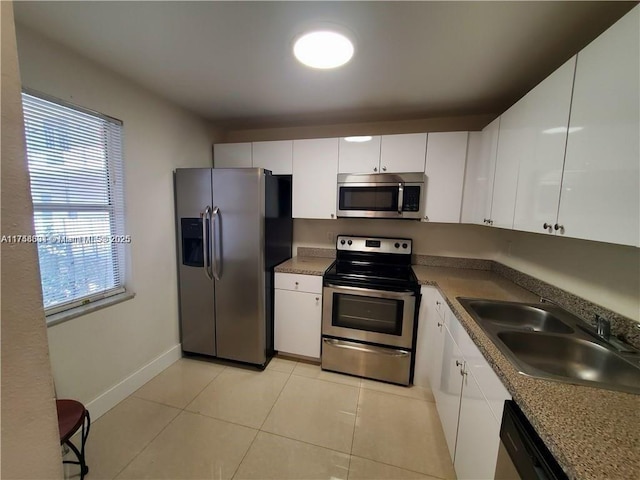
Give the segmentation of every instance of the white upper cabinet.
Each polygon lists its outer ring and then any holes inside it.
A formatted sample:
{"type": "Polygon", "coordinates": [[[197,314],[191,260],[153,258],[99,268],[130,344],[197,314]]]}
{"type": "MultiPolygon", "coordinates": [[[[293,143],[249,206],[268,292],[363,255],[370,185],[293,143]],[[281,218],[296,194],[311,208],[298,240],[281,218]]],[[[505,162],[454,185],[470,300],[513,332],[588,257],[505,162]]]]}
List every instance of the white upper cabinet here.
{"type": "MultiPolygon", "coordinates": [[[[519,165],[513,228],[517,230],[552,234],[557,215],[563,167],[575,64],[575,55],[539,84],[517,103],[513,111],[518,115],[511,116],[507,138],[518,139],[517,148],[510,148],[505,151],[513,163],[519,165]]],[[[508,147],[517,147],[514,143],[508,147]]],[[[503,137],[501,130],[500,141],[503,137]]]]}
{"type": "Polygon", "coordinates": [[[227,144],[214,144],[214,160],[213,162],[214,168],[227,168],[248,167],[252,166],[252,143],[229,143],[227,144]]]}
{"type": "Polygon", "coordinates": [[[640,246],[640,184],[640,133],[640,77],[640,7],[636,7],[578,54],[572,106],[558,219],[559,233],[566,236],[636,246],[640,246]]]}
{"type": "Polygon", "coordinates": [[[425,162],[427,142],[427,133],[417,133],[415,134],[384,135],[381,138],[380,161],[380,173],[423,172],[425,168],[425,162]]]}
{"type": "Polygon", "coordinates": [[[521,146],[527,143],[526,120],[526,114],[529,107],[522,99],[501,115],[498,141],[491,212],[491,226],[513,229],[513,220],[515,208],[519,162],[521,146]]]}
{"type": "Polygon", "coordinates": [[[463,196],[462,216],[461,221],[465,223],[484,224],[491,225],[491,210],[496,162],[500,116],[480,132],[471,132],[469,136],[469,145],[463,196]]]}
{"type": "Polygon", "coordinates": [[[252,142],[252,163],[253,167],[259,167],[271,170],[273,174],[292,174],[293,143],[292,139],[283,141],[252,142]]]}
{"type": "Polygon", "coordinates": [[[459,223],[460,221],[463,188],[468,139],[468,132],[448,132],[444,133],[430,133],[428,137],[425,172],[427,179],[425,201],[425,220],[432,222],[444,222],[459,223]]]}
{"type": "Polygon", "coordinates": [[[380,152],[381,136],[373,136],[369,141],[349,141],[344,138],[339,138],[339,173],[379,173],[380,169],[380,152]]]}
{"type": "Polygon", "coordinates": [[[293,140],[293,218],[303,218],[330,219],[335,218],[336,208],[338,157],[338,138],[293,140]]]}

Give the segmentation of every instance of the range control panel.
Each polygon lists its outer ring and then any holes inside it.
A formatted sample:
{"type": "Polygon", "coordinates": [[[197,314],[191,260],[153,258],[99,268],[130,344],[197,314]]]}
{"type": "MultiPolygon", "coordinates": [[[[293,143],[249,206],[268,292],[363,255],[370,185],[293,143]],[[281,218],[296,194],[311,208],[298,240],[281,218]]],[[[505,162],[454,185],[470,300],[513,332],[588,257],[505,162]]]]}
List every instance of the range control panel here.
{"type": "Polygon", "coordinates": [[[388,238],[366,237],[338,235],[336,246],[337,250],[357,252],[391,253],[404,254],[412,254],[412,240],[404,238],[388,238]]]}

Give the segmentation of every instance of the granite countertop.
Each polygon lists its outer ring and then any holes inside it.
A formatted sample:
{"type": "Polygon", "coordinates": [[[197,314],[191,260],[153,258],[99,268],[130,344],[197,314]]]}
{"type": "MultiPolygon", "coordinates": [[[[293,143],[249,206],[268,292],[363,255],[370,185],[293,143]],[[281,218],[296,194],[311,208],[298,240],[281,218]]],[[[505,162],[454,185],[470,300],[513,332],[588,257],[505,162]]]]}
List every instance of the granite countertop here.
{"type": "Polygon", "coordinates": [[[456,297],[472,297],[524,302],[539,301],[539,297],[492,271],[414,265],[414,270],[421,284],[436,286],[442,293],[450,308],[482,352],[538,433],[570,478],[586,479],[620,478],[640,478],[640,396],[627,393],[537,379],[521,375],[498,349],[456,299],[456,297]]]}
{"type": "Polygon", "coordinates": [[[335,258],[296,256],[275,267],[275,272],[280,273],[288,273],[314,275],[320,276],[324,274],[325,270],[332,264],[335,258]]]}

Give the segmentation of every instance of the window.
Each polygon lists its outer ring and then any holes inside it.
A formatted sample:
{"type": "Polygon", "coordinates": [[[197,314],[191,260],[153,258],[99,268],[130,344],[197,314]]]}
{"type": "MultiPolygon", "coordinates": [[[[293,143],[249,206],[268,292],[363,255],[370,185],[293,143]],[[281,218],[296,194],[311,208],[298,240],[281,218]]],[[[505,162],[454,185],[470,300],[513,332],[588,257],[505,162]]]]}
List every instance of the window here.
{"type": "Polygon", "coordinates": [[[34,211],[34,221],[38,251],[45,312],[49,315],[116,294],[124,292],[124,247],[130,238],[124,234],[124,217],[122,160],[122,122],[114,119],[29,92],[22,92],[27,154],[34,211]]]}

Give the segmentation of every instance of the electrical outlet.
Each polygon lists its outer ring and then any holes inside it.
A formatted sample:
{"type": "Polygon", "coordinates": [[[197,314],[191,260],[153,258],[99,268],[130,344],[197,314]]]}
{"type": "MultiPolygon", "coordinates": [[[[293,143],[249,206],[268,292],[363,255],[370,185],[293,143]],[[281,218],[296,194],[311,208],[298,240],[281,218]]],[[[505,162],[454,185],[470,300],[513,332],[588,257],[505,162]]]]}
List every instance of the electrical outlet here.
{"type": "Polygon", "coordinates": [[[332,231],[328,231],[326,234],[327,236],[327,240],[332,243],[335,243],[336,241],[337,234],[336,233],[332,231]]]}

